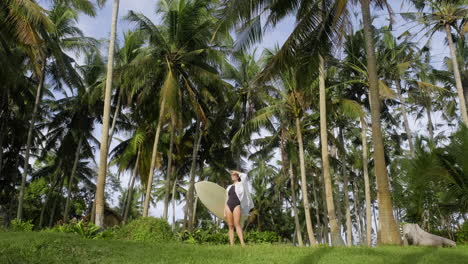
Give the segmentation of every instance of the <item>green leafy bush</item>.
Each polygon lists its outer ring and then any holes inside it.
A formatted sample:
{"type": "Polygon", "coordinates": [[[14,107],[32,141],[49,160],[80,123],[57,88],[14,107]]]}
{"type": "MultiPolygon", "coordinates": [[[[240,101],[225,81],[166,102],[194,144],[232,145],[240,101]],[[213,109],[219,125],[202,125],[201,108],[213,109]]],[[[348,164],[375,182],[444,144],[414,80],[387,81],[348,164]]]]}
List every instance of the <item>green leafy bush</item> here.
{"type": "Polygon", "coordinates": [[[91,223],[85,222],[83,220],[76,222],[71,222],[67,224],[59,225],[56,226],[51,229],[50,229],[46,231],[65,233],[72,233],[80,235],[81,237],[89,239],[96,238],[99,236],[100,231],[99,227],[91,223]]]}
{"type": "MultiPolygon", "coordinates": [[[[217,230],[205,229],[200,229],[193,232],[184,231],[178,234],[179,240],[186,243],[195,244],[229,244],[229,238],[227,229],[217,230]]],[[[267,243],[276,243],[281,242],[281,237],[274,232],[270,231],[252,231],[244,233],[244,239],[246,243],[254,244],[267,243]]],[[[236,242],[239,243],[238,239],[236,234],[236,242]]]]}
{"type": "Polygon", "coordinates": [[[465,222],[462,226],[460,230],[455,234],[456,238],[456,242],[459,244],[468,244],[468,222],[465,222]]]}
{"type": "Polygon", "coordinates": [[[281,238],[279,235],[272,231],[261,231],[263,232],[257,231],[250,231],[245,234],[245,241],[248,243],[276,243],[281,242],[281,238]]]}
{"type": "Polygon", "coordinates": [[[173,241],[175,240],[175,236],[171,229],[171,228],[167,221],[159,218],[149,217],[144,217],[132,221],[126,225],[123,226],[115,232],[115,238],[117,239],[137,241],[145,241],[160,242],[173,241]]]}
{"type": "Polygon", "coordinates": [[[19,232],[32,231],[34,227],[34,224],[31,223],[31,220],[27,221],[17,220],[19,219],[15,219],[11,221],[10,230],[17,232],[19,232]]]}

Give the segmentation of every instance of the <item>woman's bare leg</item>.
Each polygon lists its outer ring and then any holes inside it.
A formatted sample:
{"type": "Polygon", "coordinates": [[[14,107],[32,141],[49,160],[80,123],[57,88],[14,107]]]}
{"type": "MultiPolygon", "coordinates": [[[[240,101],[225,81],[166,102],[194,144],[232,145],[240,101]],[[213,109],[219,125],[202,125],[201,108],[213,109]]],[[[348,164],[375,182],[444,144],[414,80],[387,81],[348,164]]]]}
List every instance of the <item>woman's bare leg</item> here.
{"type": "Polygon", "coordinates": [[[229,230],[229,234],[230,244],[231,246],[234,245],[234,220],[233,215],[230,210],[228,206],[226,204],[225,209],[225,213],[228,226],[229,230]]]}
{"type": "Polygon", "coordinates": [[[243,232],[242,227],[240,223],[241,213],[240,206],[236,206],[233,213],[234,223],[235,228],[241,244],[242,246],[246,246],[245,245],[243,237],[243,232]]]}

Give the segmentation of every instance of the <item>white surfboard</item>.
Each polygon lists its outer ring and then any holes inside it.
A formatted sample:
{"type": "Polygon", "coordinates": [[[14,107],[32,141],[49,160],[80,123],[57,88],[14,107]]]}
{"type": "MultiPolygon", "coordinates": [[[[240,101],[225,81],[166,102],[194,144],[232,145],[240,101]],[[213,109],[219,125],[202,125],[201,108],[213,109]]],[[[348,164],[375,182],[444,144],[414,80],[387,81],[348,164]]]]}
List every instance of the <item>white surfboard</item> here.
{"type": "Polygon", "coordinates": [[[202,181],[195,184],[195,189],[199,199],[206,206],[209,211],[219,218],[225,220],[224,213],[226,194],[227,191],[222,187],[212,182],[206,181],[202,181]]]}

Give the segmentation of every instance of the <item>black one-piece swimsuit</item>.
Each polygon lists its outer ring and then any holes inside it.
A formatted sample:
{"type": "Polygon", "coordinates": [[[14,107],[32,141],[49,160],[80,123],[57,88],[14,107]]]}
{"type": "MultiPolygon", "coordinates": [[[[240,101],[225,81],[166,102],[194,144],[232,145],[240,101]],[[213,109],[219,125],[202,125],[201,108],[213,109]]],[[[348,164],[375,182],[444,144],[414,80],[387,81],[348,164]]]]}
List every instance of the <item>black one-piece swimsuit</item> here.
{"type": "Polygon", "coordinates": [[[227,204],[232,213],[233,212],[236,206],[240,205],[240,201],[235,191],[235,186],[233,186],[229,189],[228,194],[228,199],[227,204]]]}

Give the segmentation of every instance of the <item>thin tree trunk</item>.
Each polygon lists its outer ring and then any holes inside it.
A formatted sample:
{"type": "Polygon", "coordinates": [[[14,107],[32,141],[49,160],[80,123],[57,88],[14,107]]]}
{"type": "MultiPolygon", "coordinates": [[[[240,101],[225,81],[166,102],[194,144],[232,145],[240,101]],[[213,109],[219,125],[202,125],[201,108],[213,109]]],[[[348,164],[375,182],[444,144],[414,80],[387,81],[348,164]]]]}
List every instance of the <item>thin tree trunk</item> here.
{"type": "Polygon", "coordinates": [[[26,151],[25,156],[22,176],[19,196],[18,199],[17,220],[21,220],[23,215],[23,203],[25,190],[26,180],[28,172],[29,162],[31,147],[33,136],[33,132],[42,95],[42,91],[44,83],[45,75],[46,60],[44,60],[42,64],[41,71],[38,75],[39,82],[37,87],[35,101],[32,114],[31,119],[28,130],[26,145],[26,151]]]}
{"type": "Polygon", "coordinates": [[[72,169],[68,184],[68,195],[67,195],[63,218],[64,223],[67,223],[69,219],[69,214],[70,202],[72,194],[73,182],[76,174],[77,166],[79,161],[79,157],[81,152],[82,142],[82,138],[80,137],[76,151],[75,156],[75,158],[72,169]]]}
{"type": "MultiPolygon", "coordinates": [[[[345,166],[346,162],[346,155],[344,151],[340,156],[341,156],[341,162],[343,178],[343,185],[344,197],[346,216],[346,232],[347,246],[352,246],[352,228],[351,215],[349,197],[349,192],[348,188],[349,182],[349,176],[345,166]]],[[[343,130],[340,126],[339,131],[340,143],[345,151],[345,146],[343,130]]]]}
{"type": "Polygon", "coordinates": [[[51,228],[53,226],[56,210],[58,202],[63,193],[63,187],[65,176],[64,174],[61,178],[59,188],[58,187],[58,192],[54,195],[53,200],[53,204],[50,215],[49,222],[49,228],[51,228]]]}
{"type": "Polygon", "coordinates": [[[141,154],[140,149],[138,149],[136,162],[135,163],[134,169],[129,187],[127,191],[127,199],[125,208],[123,216],[123,224],[127,223],[130,208],[132,204],[133,198],[133,193],[134,185],[138,172],[139,163],[140,157],[141,154]]]}
{"type": "Polygon", "coordinates": [[[395,81],[396,85],[398,98],[400,102],[400,110],[402,113],[404,123],[405,131],[406,132],[410,150],[410,154],[414,157],[415,153],[414,143],[412,137],[411,130],[410,128],[407,114],[406,103],[402,95],[401,81],[399,78],[395,81]]]}
{"type": "Polygon", "coordinates": [[[116,108],[114,112],[112,123],[111,127],[109,131],[108,145],[110,148],[115,130],[116,124],[120,111],[122,95],[120,94],[119,93],[118,98],[116,108]]]}
{"type": "Polygon", "coordinates": [[[327,210],[327,205],[326,201],[325,188],[323,182],[323,175],[322,177],[318,177],[320,186],[322,190],[320,193],[321,193],[323,206],[324,212],[324,219],[323,217],[324,222],[322,230],[323,231],[324,243],[327,243],[325,244],[329,245],[329,225],[328,218],[326,214],[327,210]]]}
{"type": "Polygon", "coordinates": [[[156,130],[153,147],[152,151],[151,164],[149,173],[147,181],[146,192],[144,203],[143,212],[143,217],[148,217],[149,208],[150,204],[150,199],[153,179],[154,171],[156,163],[158,147],[159,138],[160,136],[160,132],[163,120],[164,114],[166,95],[163,95],[162,100],[160,106],[160,112],[156,130]]]}
{"type": "Polygon", "coordinates": [[[310,204],[308,198],[307,183],[305,169],[304,152],[301,127],[300,121],[298,117],[296,117],[296,126],[297,138],[299,150],[300,167],[301,177],[301,185],[303,200],[304,209],[305,213],[308,238],[311,246],[315,247],[317,243],[316,242],[314,235],[313,227],[310,212],[310,204]]]}
{"type": "Polygon", "coordinates": [[[451,56],[452,61],[455,80],[456,81],[457,93],[458,94],[460,107],[462,119],[466,127],[467,126],[468,128],[468,117],[467,106],[465,100],[460,72],[456,53],[457,55],[456,47],[453,42],[450,25],[447,23],[446,25],[445,23],[445,28],[449,45],[451,56]]]}
{"type": "Polygon", "coordinates": [[[297,203],[294,174],[293,173],[292,163],[290,160],[289,169],[289,173],[291,184],[291,194],[292,204],[294,216],[295,225],[296,229],[296,233],[299,247],[303,247],[304,246],[299,218],[298,214],[297,203]]]}
{"type": "Polygon", "coordinates": [[[356,180],[354,180],[352,184],[353,188],[354,205],[355,209],[354,211],[357,224],[357,229],[358,227],[357,233],[359,237],[359,244],[363,244],[363,239],[365,236],[364,232],[363,231],[362,225],[361,210],[361,206],[359,200],[359,194],[356,180]]]}
{"type": "Polygon", "coordinates": [[[370,183],[369,179],[368,166],[368,159],[367,136],[367,123],[363,116],[361,119],[361,126],[362,150],[363,173],[364,177],[365,193],[366,220],[366,238],[367,246],[371,246],[372,241],[371,240],[372,223],[371,200],[370,183]]]}
{"type": "Polygon", "coordinates": [[[318,230],[317,231],[318,239],[319,243],[324,243],[322,234],[321,229],[323,229],[323,227],[321,228],[322,225],[320,219],[319,205],[319,201],[317,197],[315,181],[312,178],[312,190],[314,201],[316,202],[317,206],[316,210],[315,211],[316,215],[317,227],[320,229],[318,230]]]}
{"type": "Polygon", "coordinates": [[[5,131],[6,126],[5,126],[4,122],[0,117],[0,123],[1,121],[0,128],[0,178],[2,178],[3,162],[3,146],[5,131]]]}
{"type": "MultiPolygon", "coordinates": [[[[170,174],[174,175],[174,182],[172,190],[172,195],[171,199],[172,205],[172,229],[175,230],[176,221],[175,214],[175,198],[177,182],[176,175],[173,173],[170,174]]],[[[173,170],[175,169],[174,167],[173,170]]]]}
{"type": "Polygon", "coordinates": [[[98,227],[102,228],[104,227],[105,193],[105,185],[107,170],[107,159],[108,153],[110,110],[113,76],[114,56],[116,35],[118,15],[119,5],[119,0],[114,0],[113,4],[113,8],[111,30],[108,53],[107,73],[106,80],[104,104],[103,120],[101,136],[100,161],[95,197],[96,203],[95,222],[98,227]]]}
{"type": "Polygon", "coordinates": [[[194,219],[193,218],[193,213],[194,193],[195,175],[197,164],[196,162],[197,160],[198,151],[200,146],[202,135],[201,127],[201,123],[199,121],[197,124],[197,130],[196,135],[194,139],[194,143],[192,155],[192,159],[190,171],[189,181],[189,185],[187,197],[187,208],[188,218],[187,216],[188,223],[188,227],[189,231],[193,231],[193,223],[194,219]]]}
{"type": "Polygon", "coordinates": [[[369,92],[371,100],[372,134],[372,139],[374,147],[374,151],[375,173],[377,182],[379,211],[379,221],[382,228],[381,233],[382,236],[380,240],[382,244],[401,244],[400,234],[393,215],[393,204],[391,194],[389,188],[389,182],[384,153],[384,147],[381,129],[381,123],[380,104],[377,67],[374,44],[373,34],[371,26],[372,22],[370,10],[370,0],[360,0],[361,4],[367,55],[367,66],[369,78],[369,92]]]}
{"type": "Polygon", "coordinates": [[[430,104],[426,107],[425,108],[427,114],[428,122],[429,139],[433,142],[434,140],[434,128],[432,119],[431,110],[431,104],[430,104]]]}
{"type": "Polygon", "coordinates": [[[173,151],[174,129],[172,125],[171,127],[170,144],[168,154],[168,162],[166,178],[164,204],[163,219],[168,219],[169,200],[170,194],[171,177],[172,167],[172,157],[173,151]]]}
{"type": "Polygon", "coordinates": [[[196,213],[196,212],[198,200],[198,197],[195,193],[194,198],[194,202],[192,208],[193,208],[192,210],[192,214],[189,216],[191,217],[190,226],[192,227],[192,231],[195,225],[196,213]]]}
{"type": "Polygon", "coordinates": [[[330,225],[331,241],[333,246],[339,246],[344,245],[341,235],[340,229],[337,222],[336,215],[335,207],[333,197],[333,192],[331,179],[330,172],[328,154],[328,148],[326,110],[325,76],[325,64],[324,59],[321,55],[319,58],[320,62],[319,67],[319,81],[320,113],[320,127],[321,147],[323,170],[324,181],[326,198],[327,206],[328,212],[327,210],[330,225]]]}
{"type": "Polygon", "coordinates": [[[49,189],[45,200],[43,205],[41,209],[39,224],[39,228],[42,228],[44,220],[45,212],[46,209],[50,199],[51,199],[51,195],[52,195],[55,189],[59,182],[59,175],[62,164],[62,161],[61,158],[57,167],[56,174],[54,175],[54,179],[52,180],[50,189],[49,189]]]}

